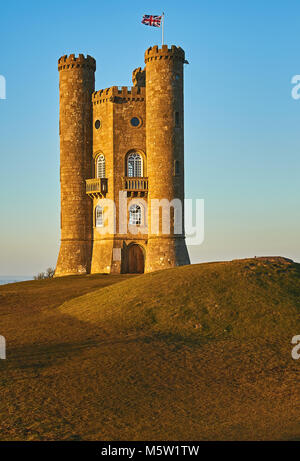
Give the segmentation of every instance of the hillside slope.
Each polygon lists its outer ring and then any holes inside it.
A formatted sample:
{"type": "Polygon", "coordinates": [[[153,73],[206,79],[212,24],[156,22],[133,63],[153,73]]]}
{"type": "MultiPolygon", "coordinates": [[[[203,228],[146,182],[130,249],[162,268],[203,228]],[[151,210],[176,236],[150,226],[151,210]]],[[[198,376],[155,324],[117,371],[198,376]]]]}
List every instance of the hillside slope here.
{"type": "MultiPolygon", "coordinates": [[[[133,277],[114,278],[110,276],[79,277],[70,284],[70,278],[36,283],[26,290],[26,308],[22,308],[22,294],[14,307],[11,295],[12,286],[0,288],[0,333],[7,338],[8,356],[6,361],[0,361],[0,421],[1,439],[45,440],[57,439],[125,440],[134,439],[154,440],[249,439],[294,439],[300,437],[299,413],[300,393],[297,385],[300,364],[291,358],[291,338],[300,332],[300,266],[281,258],[260,258],[247,260],[189,266],[133,277]],[[51,287],[51,283],[60,284],[61,293],[51,287]],[[34,308],[30,308],[30,292],[35,300],[34,308]],[[46,290],[52,293],[47,306],[46,290]],[[41,297],[41,309],[37,300],[38,290],[41,297]],[[73,287],[81,285],[81,293],[73,287]],[[11,300],[7,308],[5,300],[11,300]]],[[[26,283],[15,285],[25,291],[26,283]]]]}

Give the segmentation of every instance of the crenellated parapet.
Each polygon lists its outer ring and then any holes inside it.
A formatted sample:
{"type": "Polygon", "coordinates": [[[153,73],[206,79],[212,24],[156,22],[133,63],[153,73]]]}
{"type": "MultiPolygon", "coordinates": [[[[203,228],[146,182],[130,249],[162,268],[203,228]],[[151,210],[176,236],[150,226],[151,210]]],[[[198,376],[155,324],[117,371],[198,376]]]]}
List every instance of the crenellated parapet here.
{"type": "Polygon", "coordinates": [[[69,55],[65,55],[59,58],[58,63],[58,69],[59,71],[77,68],[88,68],[94,71],[96,70],[96,60],[92,57],[88,55],[86,58],[83,54],[79,54],[77,58],[74,53],[69,55]]]}
{"type": "Polygon", "coordinates": [[[141,67],[135,68],[132,74],[132,81],[134,86],[145,87],[146,81],[146,71],[145,67],[143,70],[141,67]]]}
{"type": "Polygon", "coordinates": [[[180,47],[175,47],[177,46],[173,45],[169,49],[167,45],[163,45],[160,49],[156,44],[156,46],[150,47],[146,50],[145,55],[145,63],[149,62],[150,61],[162,59],[169,59],[178,60],[184,63],[186,62],[185,59],[185,54],[184,50],[180,47]]]}
{"type": "Polygon", "coordinates": [[[137,86],[131,87],[124,86],[122,87],[115,86],[97,91],[92,94],[92,101],[94,105],[96,104],[109,102],[116,103],[124,103],[128,101],[144,101],[146,94],[145,87],[141,87],[137,86]]]}

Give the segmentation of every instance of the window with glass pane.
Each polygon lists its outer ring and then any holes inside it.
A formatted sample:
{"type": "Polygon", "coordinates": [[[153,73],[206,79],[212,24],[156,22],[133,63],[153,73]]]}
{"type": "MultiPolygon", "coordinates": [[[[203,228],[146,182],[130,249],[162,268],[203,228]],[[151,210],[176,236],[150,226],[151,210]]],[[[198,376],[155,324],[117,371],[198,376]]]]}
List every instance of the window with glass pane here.
{"type": "Polygon", "coordinates": [[[97,161],[97,178],[105,178],[105,158],[102,154],[98,156],[97,161]]]}
{"type": "Polygon", "coordinates": [[[102,227],[103,225],[103,208],[101,206],[97,206],[95,210],[95,217],[96,227],[102,227]]]}
{"type": "Polygon", "coordinates": [[[133,153],[128,156],[127,171],[127,175],[130,177],[142,177],[143,173],[143,167],[142,158],[140,154],[136,153],[133,153]]]}
{"type": "Polygon", "coordinates": [[[135,205],[131,205],[129,211],[129,224],[134,225],[141,225],[142,221],[142,210],[140,205],[134,204],[135,205]]]}

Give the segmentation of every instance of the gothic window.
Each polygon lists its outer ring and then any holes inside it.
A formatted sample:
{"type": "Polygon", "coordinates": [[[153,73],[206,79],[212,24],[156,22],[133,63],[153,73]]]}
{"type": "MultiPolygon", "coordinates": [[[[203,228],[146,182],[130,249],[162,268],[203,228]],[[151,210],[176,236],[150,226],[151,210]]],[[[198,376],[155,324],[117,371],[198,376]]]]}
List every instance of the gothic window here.
{"type": "Polygon", "coordinates": [[[137,204],[134,204],[130,206],[129,211],[129,224],[132,225],[141,225],[142,223],[142,210],[141,206],[137,204]]]}
{"type": "Polygon", "coordinates": [[[100,206],[96,206],[95,213],[95,221],[96,227],[103,227],[103,208],[100,206]]]}
{"type": "Polygon", "coordinates": [[[127,165],[127,176],[130,177],[142,177],[143,175],[143,163],[141,155],[137,153],[132,153],[128,156],[127,165]]]}
{"type": "Polygon", "coordinates": [[[103,154],[102,154],[98,156],[96,162],[96,174],[97,178],[105,178],[105,158],[103,154]]]}

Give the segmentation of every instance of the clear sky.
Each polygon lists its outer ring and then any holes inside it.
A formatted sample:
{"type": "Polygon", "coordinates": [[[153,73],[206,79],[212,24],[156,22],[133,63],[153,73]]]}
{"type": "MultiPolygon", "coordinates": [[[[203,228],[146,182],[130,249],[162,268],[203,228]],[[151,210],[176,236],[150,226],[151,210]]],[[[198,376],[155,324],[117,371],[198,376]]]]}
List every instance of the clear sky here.
{"type": "Polygon", "coordinates": [[[190,64],[185,67],[185,117],[186,197],[205,199],[205,240],[202,246],[189,248],[193,262],[268,255],[283,255],[300,261],[300,200],[299,195],[300,155],[300,100],[296,101],[291,98],[291,77],[300,73],[300,42],[299,38],[300,0],[276,0],[263,2],[259,0],[167,1],[122,1],[66,0],[38,1],[28,0],[1,3],[0,52],[0,74],[5,76],[7,84],[7,100],[0,100],[0,148],[1,158],[0,181],[0,275],[31,275],[55,265],[59,246],[59,147],[58,124],[58,83],[57,60],[61,55],[80,52],[94,56],[97,60],[96,89],[117,85],[131,85],[131,70],[143,64],[143,53],[147,47],[160,43],[160,30],[141,25],[142,14],[159,14],[165,10],[165,41],[183,47],[190,64]]]}

